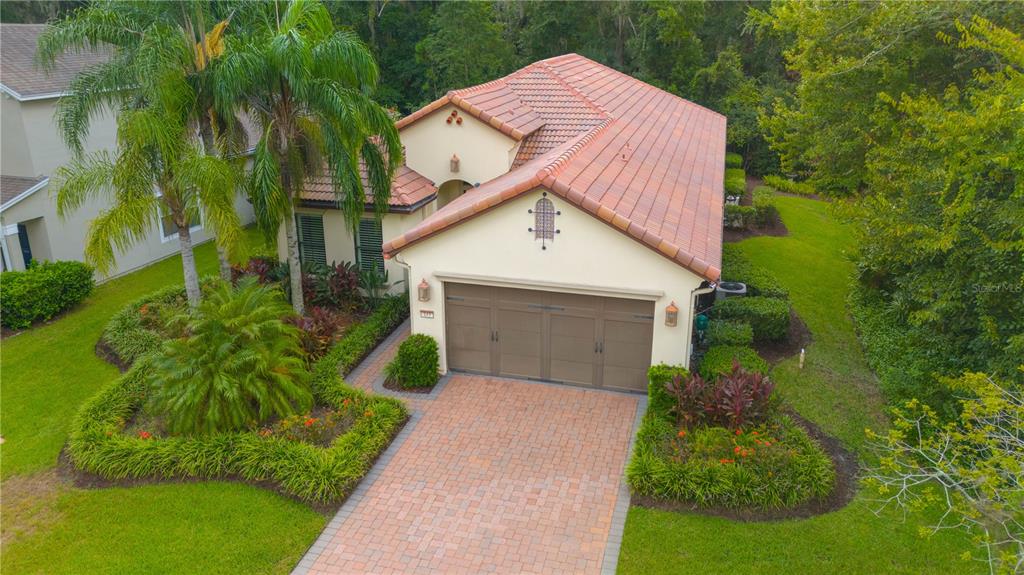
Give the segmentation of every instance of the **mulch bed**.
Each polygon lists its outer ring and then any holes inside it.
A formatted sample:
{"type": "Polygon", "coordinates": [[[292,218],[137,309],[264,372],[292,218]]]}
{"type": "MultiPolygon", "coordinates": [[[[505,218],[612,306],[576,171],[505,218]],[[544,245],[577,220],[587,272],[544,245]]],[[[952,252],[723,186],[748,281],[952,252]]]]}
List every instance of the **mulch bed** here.
{"type": "Polygon", "coordinates": [[[126,373],[132,365],[125,361],[101,338],[94,346],[94,353],[101,359],[117,367],[121,373],[126,373]]]}
{"type": "Polygon", "coordinates": [[[758,353],[772,365],[799,353],[801,349],[806,348],[812,341],[812,335],[808,327],[795,311],[791,309],[789,329],[785,340],[778,342],[755,342],[753,346],[758,353]]]}
{"type": "Polygon", "coordinates": [[[761,236],[784,237],[789,235],[788,229],[782,221],[780,217],[776,216],[775,221],[772,226],[764,227],[758,227],[750,229],[723,229],[723,241],[728,242],[737,242],[748,238],[761,236]]]}
{"type": "Polygon", "coordinates": [[[414,394],[430,394],[436,386],[436,384],[429,387],[409,388],[405,388],[385,378],[383,383],[383,387],[394,392],[414,394]]]}
{"type": "Polygon", "coordinates": [[[839,440],[826,434],[816,425],[788,408],[783,410],[799,425],[806,430],[809,436],[819,444],[832,460],[836,474],[834,489],[828,497],[819,499],[812,499],[793,507],[780,509],[749,509],[718,507],[702,507],[692,503],[662,500],[647,496],[634,494],[630,503],[637,506],[668,511],[713,516],[745,522],[766,522],[808,518],[839,510],[851,502],[857,492],[857,475],[859,467],[856,455],[844,448],[839,440]]]}

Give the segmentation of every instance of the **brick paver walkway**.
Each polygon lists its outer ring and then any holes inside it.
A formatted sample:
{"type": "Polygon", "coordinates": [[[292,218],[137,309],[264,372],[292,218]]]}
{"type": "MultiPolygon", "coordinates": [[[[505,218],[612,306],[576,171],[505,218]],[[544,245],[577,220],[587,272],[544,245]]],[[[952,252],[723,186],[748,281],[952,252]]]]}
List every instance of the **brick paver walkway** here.
{"type": "MultiPolygon", "coordinates": [[[[435,398],[417,398],[409,403],[416,414],[398,440],[343,507],[295,571],[318,574],[369,573],[597,573],[614,566],[615,548],[609,561],[605,556],[609,541],[618,542],[612,524],[623,521],[622,478],[640,397],[561,386],[458,374],[450,378],[435,398]]],[[[350,379],[353,384],[370,389],[404,332],[368,359],[350,379]]]]}

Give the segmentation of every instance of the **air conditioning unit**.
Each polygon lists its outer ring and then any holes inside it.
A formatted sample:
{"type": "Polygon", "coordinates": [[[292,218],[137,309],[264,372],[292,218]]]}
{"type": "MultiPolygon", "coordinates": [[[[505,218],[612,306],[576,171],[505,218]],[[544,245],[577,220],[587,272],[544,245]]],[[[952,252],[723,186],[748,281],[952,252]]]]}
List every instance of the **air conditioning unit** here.
{"type": "Polygon", "coordinates": [[[731,297],[739,297],[747,295],[747,287],[745,283],[739,282],[721,282],[717,285],[716,292],[716,302],[731,297]]]}

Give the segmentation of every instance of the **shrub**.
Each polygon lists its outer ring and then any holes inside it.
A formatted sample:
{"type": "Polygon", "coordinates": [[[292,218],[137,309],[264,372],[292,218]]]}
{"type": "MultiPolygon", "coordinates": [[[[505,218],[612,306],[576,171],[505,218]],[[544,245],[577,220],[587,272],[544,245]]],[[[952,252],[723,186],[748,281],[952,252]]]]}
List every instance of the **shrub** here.
{"type": "Polygon", "coordinates": [[[715,303],[711,311],[713,317],[717,319],[734,319],[744,321],[752,326],[755,342],[784,341],[788,333],[790,321],[790,307],[788,301],[781,299],[759,296],[749,296],[747,297],[732,297],[715,303]]]}
{"type": "Polygon", "coordinates": [[[235,283],[244,276],[255,276],[260,284],[276,283],[282,281],[288,277],[288,266],[286,262],[282,262],[270,257],[257,256],[250,259],[245,266],[232,265],[232,279],[235,283]]]}
{"type": "Polygon", "coordinates": [[[709,323],[705,337],[708,344],[712,346],[720,345],[735,346],[745,346],[750,345],[753,341],[753,330],[747,322],[738,321],[714,320],[709,323]]]}
{"type": "Polygon", "coordinates": [[[798,182],[776,175],[769,175],[764,177],[765,184],[785,193],[804,196],[814,195],[816,192],[812,185],[802,182],[798,182]]]}
{"type": "Polygon", "coordinates": [[[302,347],[311,358],[316,359],[321,358],[340,336],[346,321],[346,316],[339,312],[325,307],[315,306],[307,309],[305,317],[293,316],[288,321],[300,329],[300,338],[302,347]]]}
{"type": "Polygon", "coordinates": [[[763,228],[773,226],[779,216],[777,208],[775,204],[775,193],[771,188],[764,186],[757,186],[753,192],[753,200],[752,202],[754,211],[753,224],[763,228]]]}
{"type": "Polygon", "coordinates": [[[731,152],[727,152],[725,158],[725,168],[743,168],[743,157],[739,153],[731,152]]]}
{"type": "Polygon", "coordinates": [[[750,262],[734,244],[724,244],[723,248],[722,261],[722,274],[721,281],[741,282],[746,284],[750,295],[780,298],[788,298],[788,291],[779,282],[774,275],[767,270],[750,262]]]}
{"type": "Polygon", "coordinates": [[[701,360],[699,368],[700,375],[705,379],[710,380],[731,372],[734,363],[738,363],[743,368],[748,371],[762,373],[767,373],[769,368],[767,362],[757,354],[755,350],[747,346],[718,345],[710,347],[701,360]]]}
{"type": "Polygon", "coordinates": [[[406,389],[423,388],[430,388],[438,381],[439,359],[438,345],[435,339],[428,335],[422,334],[413,334],[402,342],[394,359],[386,368],[386,373],[389,380],[406,389]]]}
{"type": "Polygon", "coordinates": [[[649,406],[637,434],[635,449],[625,474],[633,492],[661,499],[690,502],[704,506],[775,508],[794,506],[813,497],[825,497],[834,485],[834,470],[828,457],[814,441],[788,417],[776,413],[760,425],[735,431],[715,426],[699,426],[689,430],[679,429],[671,412],[673,398],[664,388],[674,375],[685,375],[686,370],[660,365],[649,370],[649,406]]]}
{"type": "Polygon", "coordinates": [[[675,415],[677,423],[689,429],[698,426],[720,426],[735,430],[745,426],[762,424],[772,414],[775,404],[772,400],[774,385],[763,373],[745,370],[735,359],[730,370],[715,378],[705,379],[699,375],[675,376],[665,387],[674,400],[671,412],[675,415]]]}
{"type": "Polygon", "coordinates": [[[724,183],[724,190],[726,195],[731,195],[742,196],[746,191],[746,175],[744,170],[740,168],[729,168],[725,170],[724,183]]]}
{"type": "Polygon", "coordinates": [[[278,288],[258,284],[255,278],[245,278],[235,287],[224,283],[207,294],[195,310],[176,319],[187,326],[187,336],[165,342],[161,351],[147,363],[147,380],[152,387],[151,402],[156,413],[165,416],[168,429],[176,434],[204,434],[242,429],[275,417],[284,417],[311,407],[312,399],[298,329],[284,321],[291,309],[278,288]]]}
{"type": "Polygon", "coordinates": [[[750,206],[733,205],[729,204],[724,206],[724,224],[727,229],[733,229],[738,230],[751,228],[756,220],[756,211],[754,207],[750,206]]]}
{"type": "Polygon", "coordinates": [[[361,305],[362,298],[358,291],[359,285],[359,272],[357,267],[350,262],[343,262],[329,265],[321,265],[313,267],[310,272],[310,279],[312,283],[311,293],[312,298],[306,300],[315,305],[333,307],[337,309],[352,309],[361,305]]]}
{"type": "Polygon", "coordinates": [[[25,271],[11,271],[0,273],[0,319],[4,326],[14,329],[28,328],[33,322],[49,320],[59,313],[70,308],[88,296],[94,287],[93,268],[81,262],[72,261],[34,263],[25,271]]]}
{"type": "Polygon", "coordinates": [[[326,448],[261,431],[226,432],[205,436],[157,438],[122,434],[125,424],[140,407],[146,396],[145,371],[140,364],[88,401],[73,420],[68,449],[72,462],[80,468],[108,479],[141,478],[239,478],[248,481],[274,484],[283,492],[305,501],[323,503],[337,502],[352,491],[409,416],[401,401],[392,398],[372,396],[344,384],[338,372],[345,373],[404,319],[408,306],[404,298],[388,298],[365,323],[351,330],[312,368],[314,396],[317,404],[333,409],[350,409],[354,415],[354,422],[326,448]],[[357,334],[351,343],[348,336],[357,334]]]}

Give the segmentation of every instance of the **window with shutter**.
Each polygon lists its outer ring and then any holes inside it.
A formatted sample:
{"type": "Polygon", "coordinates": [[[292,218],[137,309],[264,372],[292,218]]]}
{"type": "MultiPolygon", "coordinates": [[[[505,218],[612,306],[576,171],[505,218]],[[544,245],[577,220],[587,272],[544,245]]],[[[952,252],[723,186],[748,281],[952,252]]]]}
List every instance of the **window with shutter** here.
{"type": "Polygon", "coordinates": [[[384,272],[384,261],[382,249],[383,239],[381,221],[374,219],[360,219],[356,236],[357,256],[359,267],[361,271],[376,270],[379,274],[384,272]]]}
{"type": "Polygon", "coordinates": [[[298,236],[300,260],[302,264],[327,264],[323,219],[320,214],[296,214],[296,222],[298,230],[298,236]]]}

